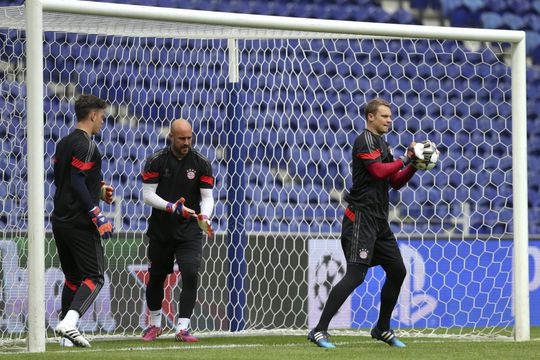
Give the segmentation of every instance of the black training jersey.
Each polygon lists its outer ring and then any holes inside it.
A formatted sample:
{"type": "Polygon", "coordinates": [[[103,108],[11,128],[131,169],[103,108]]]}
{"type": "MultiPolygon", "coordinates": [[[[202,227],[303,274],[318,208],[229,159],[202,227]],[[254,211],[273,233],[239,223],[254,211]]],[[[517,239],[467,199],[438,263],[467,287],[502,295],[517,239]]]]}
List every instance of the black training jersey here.
{"type": "MultiPolygon", "coordinates": [[[[150,184],[158,184],[156,192],[162,199],[174,203],[182,197],[186,200],[185,205],[200,214],[200,204],[201,198],[200,189],[212,189],[214,184],[211,165],[208,159],[195,150],[191,150],[183,159],[175,158],[169,146],[155,153],[147,159],[142,173],[143,183],[150,184]]],[[[151,216],[149,220],[148,235],[156,237],[165,241],[177,239],[180,234],[181,228],[180,224],[186,221],[181,216],[174,214],[168,214],[163,210],[153,208],[151,216]]]]}
{"type": "Polygon", "coordinates": [[[101,168],[101,155],[95,143],[86,132],[80,129],[76,129],[58,142],[53,160],[54,164],[54,183],[56,187],[56,191],[54,197],[54,208],[51,219],[52,225],[67,225],[80,228],[87,227],[94,227],[88,214],[72,190],[71,179],[71,174],[82,173],[85,177],[85,182],[92,200],[94,204],[98,204],[102,179],[101,168]]]}
{"type": "Polygon", "coordinates": [[[350,206],[356,209],[374,211],[376,215],[383,217],[388,217],[389,195],[388,197],[389,183],[388,179],[379,180],[373,177],[369,172],[367,168],[368,165],[375,162],[390,162],[394,161],[391,150],[387,142],[380,136],[378,136],[367,130],[357,137],[354,143],[352,154],[352,167],[353,183],[349,193],[344,197],[350,206]]]}

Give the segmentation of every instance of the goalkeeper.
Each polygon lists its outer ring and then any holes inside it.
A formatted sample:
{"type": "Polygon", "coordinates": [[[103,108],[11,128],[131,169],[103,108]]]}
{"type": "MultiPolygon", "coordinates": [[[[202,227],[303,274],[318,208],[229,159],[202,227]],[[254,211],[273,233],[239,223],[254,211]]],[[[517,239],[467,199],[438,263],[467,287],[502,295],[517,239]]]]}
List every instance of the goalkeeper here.
{"type": "Polygon", "coordinates": [[[77,119],[76,129],[58,143],[55,150],[54,163],[54,182],[56,189],[54,197],[54,208],[51,218],[53,232],[61,266],[65,276],[65,280],[61,300],[61,320],[55,329],[56,333],[79,347],[90,347],[90,343],[78,331],[76,325],[79,319],[93,303],[104,283],[104,252],[101,239],[108,239],[112,232],[112,225],[101,212],[98,205],[100,199],[108,203],[112,203],[113,189],[102,181],[101,166],[101,155],[91,136],[99,133],[103,124],[104,112],[107,106],[105,101],[92,95],[81,95],[75,103],[75,111],[77,119]]]}
{"type": "Polygon", "coordinates": [[[396,347],[405,347],[390,328],[391,315],[397,301],[406,271],[398,245],[388,223],[388,214],[389,200],[388,191],[389,185],[396,189],[403,187],[415,173],[416,169],[410,163],[414,156],[414,142],[407,150],[406,155],[395,161],[391,149],[383,137],[389,130],[392,122],[390,104],[382,99],[373,99],[365,106],[366,130],[357,137],[354,144],[352,165],[353,185],[345,199],[349,205],[346,209],[342,224],[341,244],[347,263],[347,270],[345,275],[331,290],[317,326],[309,332],[308,339],[321,347],[328,348],[336,347],[329,340],[329,336],[327,332],[330,321],[350,294],[363,282],[369,267],[380,265],[386,273],[386,279],[381,292],[381,301],[378,322],[371,332],[371,337],[396,347]]]}
{"type": "Polygon", "coordinates": [[[182,290],[180,294],[175,338],[179,341],[190,342],[199,341],[196,337],[190,334],[189,326],[196,299],[204,233],[212,236],[212,228],[209,219],[213,210],[214,203],[212,192],[214,181],[211,164],[208,159],[192,148],[192,128],[188,121],[179,118],[171,123],[169,137],[170,146],[157,151],[147,159],[142,173],[144,202],[152,207],[147,233],[148,241],[147,256],[149,263],[149,279],[146,291],[146,299],[150,314],[150,325],[143,331],[142,340],[153,341],[162,333],[161,322],[161,308],[164,295],[164,282],[168,274],[173,272],[175,257],[182,277],[182,290]]]}

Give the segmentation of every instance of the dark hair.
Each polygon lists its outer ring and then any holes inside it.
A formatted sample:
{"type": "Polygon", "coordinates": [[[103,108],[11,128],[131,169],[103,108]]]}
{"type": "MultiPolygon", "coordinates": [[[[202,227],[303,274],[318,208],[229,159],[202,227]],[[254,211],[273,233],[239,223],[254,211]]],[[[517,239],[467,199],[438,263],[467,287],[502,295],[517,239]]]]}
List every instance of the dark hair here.
{"type": "Polygon", "coordinates": [[[389,108],[391,107],[390,103],[385,100],[378,98],[376,98],[368,102],[364,110],[366,121],[368,117],[368,114],[376,114],[378,110],[379,106],[385,106],[389,108]]]}
{"type": "Polygon", "coordinates": [[[75,110],[77,121],[81,121],[82,119],[86,118],[91,111],[99,110],[103,110],[107,108],[107,104],[104,100],[93,95],[81,95],[75,102],[75,110]]]}

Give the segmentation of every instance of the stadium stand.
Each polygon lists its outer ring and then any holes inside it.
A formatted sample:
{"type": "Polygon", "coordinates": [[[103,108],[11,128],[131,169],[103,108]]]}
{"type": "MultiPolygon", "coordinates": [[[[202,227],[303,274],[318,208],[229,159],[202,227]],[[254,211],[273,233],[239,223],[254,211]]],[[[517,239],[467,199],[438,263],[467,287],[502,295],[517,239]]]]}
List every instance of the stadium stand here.
{"type": "MultiPolygon", "coordinates": [[[[442,135],[437,140],[443,153],[453,154],[455,162],[441,161],[441,175],[423,176],[401,192],[403,201],[410,202],[409,216],[439,214],[441,218],[452,209],[451,202],[471,196],[476,201],[484,222],[473,216],[471,225],[479,232],[504,231],[512,212],[506,209],[498,213],[490,209],[500,207],[510,190],[504,171],[511,169],[511,158],[490,157],[489,148],[480,146],[476,155],[467,144],[458,149],[456,143],[511,142],[511,134],[506,130],[511,111],[501,87],[510,80],[502,67],[494,76],[483,77],[483,66],[498,66],[497,55],[486,45],[481,52],[469,53],[466,47],[456,42],[444,42],[453,52],[455,67],[387,66],[383,58],[369,55],[377,52],[378,41],[363,41],[361,54],[371,65],[364,68],[364,76],[376,79],[368,84],[372,91],[395,88],[404,75],[414,79],[412,92],[395,92],[393,101],[400,112],[393,125],[396,131],[405,130],[404,116],[423,116],[426,110],[434,122],[407,121],[408,131],[438,129],[442,135]],[[445,71],[463,74],[455,86],[463,98],[454,108],[434,106],[425,110],[415,106],[423,97],[411,96],[426,89],[437,97],[437,83],[431,79],[444,79],[445,71]],[[447,117],[454,113],[463,119],[463,127],[438,128],[442,122],[434,121],[439,117],[447,117]],[[484,63],[476,68],[466,61],[472,56],[481,56],[484,63]],[[498,168],[502,170],[496,176],[482,171],[480,164],[491,170],[498,168]],[[454,165],[457,169],[449,179],[454,189],[443,186],[454,165]],[[459,187],[462,183],[473,187],[474,191],[468,195],[459,187]],[[493,101],[482,110],[476,98],[493,101]],[[438,189],[426,190],[432,183],[439,184],[438,189]],[[483,117],[500,119],[491,122],[482,121],[483,117]]],[[[109,122],[100,139],[105,159],[103,166],[105,178],[112,182],[123,201],[122,231],[144,230],[149,209],[140,202],[141,181],[126,174],[139,174],[149,146],[165,146],[165,139],[160,132],[162,123],[180,115],[170,104],[193,104],[187,117],[207,120],[194,125],[194,132],[208,133],[223,126],[220,119],[225,109],[215,105],[210,110],[202,105],[222,96],[217,89],[226,82],[224,77],[214,76],[208,81],[196,76],[206,61],[210,61],[215,72],[219,72],[219,58],[226,57],[223,49],[212,55],[218,59],[187,59],[180,69],[172,65],[165,52],[152,52],[149,47],[138,46],[136,51],[128,51],[128,44],[112,36],[84,36],[68,34],[65,39],[69,46],[45,46],[45,81],[73,87],[77,93],[90,92],[118,105],[129,104],[128,113],[153,121],[139,122],[136,127],[109,122]],[[101,61],[74,62],[70,54],[87,54],[88,59],[105,59],[101,61]],[[141,59],[155,60],[164,66],[136,67],[141,59]],[[108,45],[94,48],[87,44],[97,42],[108,45]],[[196,94],[186,90],[195,87],[203,90],[196,94]],[[97,66],[108,71],[95,71],[97,66]]],[[[331,221],[341,214],[341,201],[331,194],[333,189],[343,190],[349,185],[319,174],[349,173],[347,157],[354,136],[336,125],[345,107],[334,106],[340,94],[359,85],[353,80],[361,74],[354,66],[334,70],[342,76],[340,82],[324,76],[302,79],[306,105],[317,99],[323,109],[309,109],[311,117],[297,120],[308,122],[308,129],[299,129],[293,134],[278,130],[288,121],[283,112],[262,108],[260,104],[276,102],[276,95],[286,102],[287,91],[277,94],[268,91],[276,75],[289,82],[288,75],[302,73],[302,66],[310,66],[315,75],[322,73],[325,63],[315,57],[301,64],[291,61],[290,67],[278,72],[268,69],[264,84],[244,76],[244,86],[258,89],[249,93],[244,112],[250,113],[249,124],[261,128],[272,124],[268,131],[248,132],[248,188],[246,192],[250,214],[256,214],[246,225],[250,231],[298,231],[339,232],[339,222],[331,221]],[[312,144],[322,145],[326,142],[338,144],[338,150],[323,148],[315,153],[312,144]],[[273,191],[264,191],[263,184],[271,184],[273,191]],[[315,136],[315,130],[324,131],[324,136],[315,136]],[[273,218],[284,218],[286,222],[273,222],[273,218]],[[329,107],[335,116],[327,116],[329,107]]],[[[167,0],[115,0],[122,3],[273,15],[406,24],[420,24],[419,20],[403,7],[390,14],[375,0],[288,1],[249,1],[248,5],[236,0],[185,1],[167,0]]],[[[534,65],[540,63],[540,1],[503,0],[495,2],[480,0],[410,0],[410,8],[422,10],[428,8],[438,11],[454,26],[476,26],[527,31],[528,53],[534,65]]],[[[1,102],[3,110],[0,137],[10,133],[16,136],[2,143],[2,150],[15,155],[0,158],[5,180],[19,180],[0,184],[0,197],[5,199],[0,217],[0,229],[25,224],[25,217],[7,217],[25,192],[24,145],[14,131],[16,124],[25,118],[24,96],[27,86],[7,77],[0,71],[1,102]]],[[[540,211],[540,131],[534,122],[539,120],[540,98],[540,73],[536,67],[528,67],[529,136],[530,222],[531,232],[540,232],[540,217],[534,215],[540,211]]],[[[52,178],[50,160],[54,152],[54,142],[66,134],[74,123],[73,105],[49,90],[44,101],[46,113],[58,114],[45,122],[46,147],[47,213],[51,210],[52,178]]],[[[197,145],[213,162],[216,179],[216,198],[223,200],[228,196],[223,179],[228,172],[217,151],[225,142],[225,135],[217,138],[197,137],[197,145]]],[[[0,30],[0,40],[5,46],[5,61],[13,61],[17,54],[22,54],[22,45],[5,30],[0,30]]],[[[430,61],[440,56],[419,41],[405,45],[430,61]]],[[[422,231],[424,224],[405,224],[404,230],[422,231]]],[[[255,63],[244,54],[245,71],[252,71],[255,63]]],[[[215,215],[222,216],[227,209],[218,201],[215,215]]],[[[182,49],[185,40],[171,40],[170,46],[182,49]]],[[[507,148],[494,148],[501,156],[507,148]]],[[[20,5],[22,1],[8,1],[9,5],[20,5]]],[[[350,63],[358,61],[351,53],[350,63]]],[[[155,40],[135,39],[141,43],[155,40]]],[[[157,49],[164,44],[152,43],[157,49]]],[[[300,42],[295,51],[303,50],[300,42]]],[[[401,141],[413,140],[403,136],[401,141]]]]}

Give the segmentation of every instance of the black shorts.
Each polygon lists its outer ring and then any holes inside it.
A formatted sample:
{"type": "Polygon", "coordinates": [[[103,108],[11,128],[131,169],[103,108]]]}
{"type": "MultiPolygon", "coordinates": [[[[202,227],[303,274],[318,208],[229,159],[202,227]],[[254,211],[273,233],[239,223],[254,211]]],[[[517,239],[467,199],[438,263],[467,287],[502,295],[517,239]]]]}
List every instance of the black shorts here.
{"type": "Polygon", "coordinates": [[[180,238],[176,239],[163,239],[147,235],[148,242],[147,255],[149,272],[159,274],[168,274],[173,272],[175,257],[181,271],[182,265],[188,263],[196,266],[197,270],[201,269],[203,234],[196,222],[190,222],[185,224],[185,228],[180,238]]]}
{"type": "Polygon", "coordinates": [[[360,211],[347,208],[344,215],[342,225],[341,243],[346,259],[348,263],[355,263],[373,266],[398,262],[403,262],[402,257],[395,237],[391,230],[387,219],[377,217],[368,211],[360,211]]]}
{"type": "Polygon", "coordinates": [[[62,269],[66,279],[73,284],[78,284],[85,279],[99,280],[103,281],[104,273],[104,251],[101,239],[96,229],[82,229],[63,226],[53,225],[52,228],[62,269]]]}

